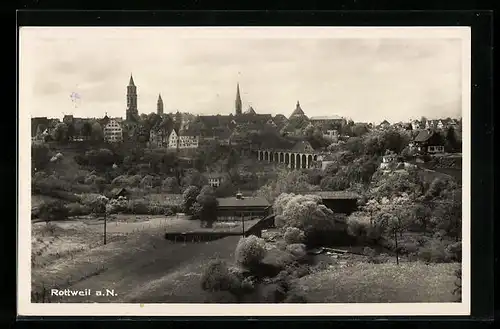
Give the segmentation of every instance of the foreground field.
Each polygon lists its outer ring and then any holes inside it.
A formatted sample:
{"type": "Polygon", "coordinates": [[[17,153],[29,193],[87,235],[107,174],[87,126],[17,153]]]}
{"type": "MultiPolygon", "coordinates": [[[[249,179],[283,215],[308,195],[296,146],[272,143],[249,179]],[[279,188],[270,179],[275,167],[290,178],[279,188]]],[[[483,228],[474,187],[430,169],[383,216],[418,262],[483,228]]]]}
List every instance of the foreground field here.
{"type": "MultiPolygon", "coordinates": [[[[235,247],[240,237],[234,236],[210,242],[194,243],[174,243],[163,238],[165,231],[188,231],[199,227],[198,222],[172,217],[147,218],[149,216],[118,216],[108,224],[108,244],[102,245],[102,220],[77,220],[48,224],[32,223],[32,280],[33,302],[67,302],[198,303],[214,302],[214,296],[201,289],[200,278],[204,268],[212,259],[217,258],[233,262],[235,247]],[[91,290],[91,296],[50,296],[51,289],[91,290]],[[95,296],[95,291],[108,289],[114,292],[114,296],[95,296]]],[[[341,303],[358,302],[450,302],[455,301],[453,293],[455,279],[453,272],[460,264],[436,264],[428,265],[417,262],[403,262],[398,266],[392,263],[374,264],[367,263],[364,257],[352,255],[325,269],[317,269],[297,282],[307,297],[308,303],[337,302],[341,303]],[[341,265],[349,262],[349,266],[341,265]]],[[[213,230],[239,230],[237,224],[219,224],[213,230]]]]}
{"type": "Polygon", "coordinates": [[[315,303],[389,303],[393,302],[402,303],[433,302],[456,302],[456,298],[453,294],[455,279],[454,270],[460,267],[458,263],[446,264],[425,264],[421,262],[408,262],[398,265],[394,263],[372,264],[362,262],[346,267],[337,267],[306,276],[298,280],[300,285],[306,293],[309,302],[315,303]]]}

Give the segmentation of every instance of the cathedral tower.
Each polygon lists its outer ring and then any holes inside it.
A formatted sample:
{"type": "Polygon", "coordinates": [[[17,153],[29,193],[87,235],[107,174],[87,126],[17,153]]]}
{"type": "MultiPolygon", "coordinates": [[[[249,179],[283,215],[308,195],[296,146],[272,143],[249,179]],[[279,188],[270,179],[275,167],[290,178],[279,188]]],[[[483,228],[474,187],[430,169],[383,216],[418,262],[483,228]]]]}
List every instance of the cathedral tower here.
{"type": "Polygon", "coordinates": [[[163,101],[161,97],[161,95],[160,93],[158,98],[157,105],[157,114],[161,116],[164,112],[163,101]]]}
{"type": "Polygon", "coordinates": [[[138,116],[137,101],[137,90],[132,76],[131,74],[129,84],[127,87],[127,99],[126,120],[129,121],[134,121],[139,115],[138,116]]]}
{"type": "Polygon", "coordinates": [[[238,115],[242,114],[242,103],[240,95],[239,82],[237,85],[237,90],[235,104],[235,114],[238,115]]]}

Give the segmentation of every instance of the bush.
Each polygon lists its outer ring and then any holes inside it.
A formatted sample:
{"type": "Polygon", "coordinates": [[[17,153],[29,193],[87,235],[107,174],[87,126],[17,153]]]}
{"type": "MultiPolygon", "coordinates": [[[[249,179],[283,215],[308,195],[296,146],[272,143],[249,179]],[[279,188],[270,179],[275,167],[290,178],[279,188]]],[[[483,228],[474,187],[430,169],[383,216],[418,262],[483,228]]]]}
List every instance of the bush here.
{"type": "Polygon", "coordinates": [[[426,262],[431,263],[443,263],[451,261],[450,256],[447,252],[446,246],[442,241],[436,240],[432,240],[429,244],[424,246],[419,249],[418,253],[418,257],[426,262]]]}
{"type": "Polygon", "coordinates": [[[462,242],[457,242],[449,245],[445,248],[446,252],[448,255],[451,261],[460,262],[462,261],[462,242]]]}
{"type": "Polygon", "coordinates": [[[82,216],[90,214],[91,212],[90,208],[88,206],[80,204],[81,203],[71,203],[66,205],[67,213],[68,211],[68,216],[82,216]]]}
{"type": "Polygon", "coordinates": [[[286,297],[284,301],[284,303],[307,303],[307,299],[302,292],[299,292],[295,290],[293,290],[288,292],[286,297]]]}
{"type": "Polygon", "coordinates": [[[236,262],[244,266],[252,266],[260,263],[264,258],[266,254],[265,241],[262,239],[252,235],[248,237],[240,239],[236,248],[235,253],[236,262]]]}
{"type": "Polygon", "coordinates": [[[129,200],[127,205],[127,209],[128,213],[132,214],[141,215],[145,215],[150,214],[151,208],[150,210],[149,203],[143,199],[138,199],[136,200],[129,200]]]}
{"type": "Polygon", "coordinates": [[[306,251],[306,246],[303,244],[297,243],[295,244],[291,244],[287,246],[286,250],[292,254],[295,258],[295,259],[299,261],[304,260],[307,254],[306,251]]]}
{"type": "Polygon", "coordinates": [[[285,232],[284,235],[284,240],[289,244],[296,244],[303,243],[305,239],[305,235],[303,231],[298,228],[294,227],[288,227],[285,232]]]}
{"type": "Polygon", "coordinates": [[[224,262],[220,260],[211,261],[202,274],[201,283],[203,290],[212,292],[219,291],[233,291],[238,288],[241,284],[239,280],[237,275],[230,271],[228,265],[224,262]]]}
{"type": "Polygon", "coordinates": [[[68,216],[68,211],[63,202],[58,201],[43,203],[39,206],[39,210],[38,217],[48,222],[51,221],[65,220],[68,216]]]}

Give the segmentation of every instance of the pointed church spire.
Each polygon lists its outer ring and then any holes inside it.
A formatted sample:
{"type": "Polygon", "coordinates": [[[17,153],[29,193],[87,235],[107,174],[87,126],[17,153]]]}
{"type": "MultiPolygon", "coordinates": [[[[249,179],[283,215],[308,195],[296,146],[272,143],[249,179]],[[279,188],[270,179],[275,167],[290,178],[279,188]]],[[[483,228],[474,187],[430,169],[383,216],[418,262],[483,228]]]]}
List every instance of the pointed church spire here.
{"type": "Polygon", "coordinates": [[[135,86],[132,74],[131,72],[129,83],[129,86],[135,86]]]}
{"type": "Polygon", "coordinates": [[[239,81],[237,84],[237,88],[235,104],[235,114],[238,115],[242,114],[242,103],[240,94],[239,81]]]}
{"type": "Polygon", "coordinates": [[[159,94],[157,102],[157,113],[158,115],[162,115],[164,112],[163,101],[161,97],[161,94],[159,94]]]}

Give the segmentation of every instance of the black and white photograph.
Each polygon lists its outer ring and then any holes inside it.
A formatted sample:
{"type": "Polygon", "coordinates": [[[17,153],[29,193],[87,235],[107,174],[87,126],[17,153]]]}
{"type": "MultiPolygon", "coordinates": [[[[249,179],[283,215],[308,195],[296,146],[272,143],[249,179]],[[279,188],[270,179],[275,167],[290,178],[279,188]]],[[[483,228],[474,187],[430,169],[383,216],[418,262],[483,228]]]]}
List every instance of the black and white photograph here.
{"type": "Polygon", "coordinates": [[[19,34],[19,141],[18,300],[20,315],[409,315],[470,314],[470,29],[461,27],[218,27],[21,27],[19,34]]]}

